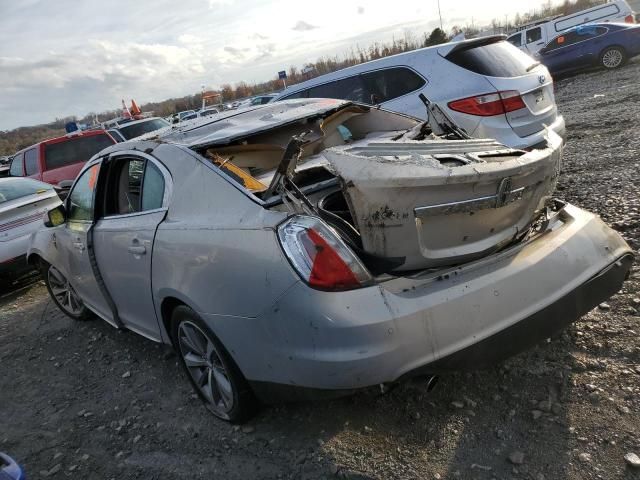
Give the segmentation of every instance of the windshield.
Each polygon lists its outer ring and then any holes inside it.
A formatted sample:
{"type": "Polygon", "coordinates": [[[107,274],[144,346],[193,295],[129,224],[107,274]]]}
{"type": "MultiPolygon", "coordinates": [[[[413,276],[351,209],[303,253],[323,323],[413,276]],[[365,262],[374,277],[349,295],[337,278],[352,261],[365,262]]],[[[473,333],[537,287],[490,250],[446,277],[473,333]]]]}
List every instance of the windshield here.
{"type": "Polygon", "coordinates": [[[0,204],[14,200],[23,197],[35,194],[42,193],[53,190],[53,186],[28,178],[8,178],[0,181],[0,204]]]}
{"type": "Polygon", "coordinates": [[[153,131],[169,126],[170,124],[163,119],[157,118],[127,126],[119,128],[119,130],[126,140],[132,139],[153,131]]]}

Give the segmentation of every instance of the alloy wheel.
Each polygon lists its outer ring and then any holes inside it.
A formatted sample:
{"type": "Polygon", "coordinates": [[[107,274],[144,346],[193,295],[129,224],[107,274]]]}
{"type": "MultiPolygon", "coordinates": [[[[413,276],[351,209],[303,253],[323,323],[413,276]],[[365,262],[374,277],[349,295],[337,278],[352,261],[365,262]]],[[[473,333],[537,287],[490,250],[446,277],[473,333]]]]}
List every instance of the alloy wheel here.
{"type": "Polygon", "coordinates": [[[198,389],[207,401],[208,408],[215,414],[223,418],[229,418],[229,412],[234,408],[234,393],[228,372],[214,343],[195,322],[183,321],[178,328],[178,340],[181,354],[188,371],[198,389]]]}
{"type": "Polygon", "coordinates": [[[612,49],[605,52],[602,57],[602,61],[603,65],[607,68],[612,68],[610,69],[616,68],[620,66],[623,60],[623,53],[616,49],[612,49]]]}
{"type": "Polygon", "coordinates": [[[80,316],[83,312],[83,303],[67,279],[58,269],[53,266],[50,266],[47,273],[47,278],[51,292],[59,306],[67,313],[73,316],[80,316]]]}

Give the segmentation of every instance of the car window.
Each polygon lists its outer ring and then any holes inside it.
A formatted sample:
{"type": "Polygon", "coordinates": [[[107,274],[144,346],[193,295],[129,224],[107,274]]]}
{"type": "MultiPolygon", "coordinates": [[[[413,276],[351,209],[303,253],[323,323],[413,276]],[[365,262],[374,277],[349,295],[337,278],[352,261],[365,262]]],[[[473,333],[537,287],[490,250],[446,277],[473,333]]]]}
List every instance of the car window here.
{"type": "Polygon", "coordinates": [[[542,39],[542,34],[541,27],[536,27],[538,28],[531,29],[526,31],[526,42],[527,44],[539,41],[542,39]]]}
{"type": "Polygon", "coordinates": [[[158,168],[150,162],[148,160],[147,163],[144,175],[142,194],[142,210],[145,211],[161,208],[163,205],[163,201],[165,186],[164,177],[158,168]]]}
{"type": "Polygon", "coordinates": [[[507,38],[507,41],[517,47],[520,47],[522,44],[522,34],[523,33],[519,32],[507,38]]]}
{"type": "Polygon", "coordinates": [[[609,30],[605,27],[599,27],[592,25],[579,26],[581,27],[576,28],[576,34],[583,40],[594,38],[604,34],[609,30]]]}
{"type": "Polygon", "coordinates": [[[366,73],[361,75],[368,98],[363,100],[365,103],[376,104],[389,101],[419,89],[425,85],[426,81],[410,69],[402,67],[393,68],[366,73]]]}
{"type": "Polygon", "coordinates": [[[158,168],[150,162],[137,158],[126,158],[113,163],[108,174],[105,207],[105,216],[130,214],[162,207],[164,192],[164,178],[158,168]]]}
{"type": "Polygon", "coordinates": [[[24,161],[25,175],[30,176],[38,173],[38,168],[37,161],[38,159],[37,150],[34,148],[25,152],[24,157],[24,161]]]}
{"type": "Polygon", "coordinates": [[[305,98],[309,98],[309,90],[305,89],[287,96],[283,97],[282,100],[296,99],[305,98]]]}
{"type": "Polygon", "coordinates": [[[23,154],[17,154],[13,159],[10,168],[9,172],[10,176],[16,176],[16,177],[24,175],[23,160],[23,154]]]}
{"type": "Polygon", "coordinates": [[[53,186],[28,178],[8,178],[0,180],[0,204],[6,202],[14,200],[23,197],[48,191],[53,190],[53,186]]]}
{"type": "Polygon", "coordinates": [[[68,220],[73,221],[93,221],[95,191],[100,165],[101,164],[97,164],[84,171],[77,180],[72,190],[69,195],[68,202],[69,209],[68,214],[68,220]]]}
{"type": "Polygon", "coordinates": [[[47,170],[58,168],[75,163],[88,161],[91,157],[105,148],[112,145],[115,142],[106,134],[99,134],[99,135],[72,137],[63,141],[45,145],[45,162],[47,170]]]}
{"type": "Polygon", "coordinates": [[[360,76],[351,77],[331,82],[313,87],[308,90],[308,98],[335,98],[369,103],[368,96],[360,76]]]}
{"type": "Polygon", "coordinates": [[[527,75],[529,67],[534,64],[534,60],[528,55],[508,42],[502,41],[493,43],[465,48],[455,49],[444,58],[459,66],[478,74],[497,77],[514,77],[527,75]]]}
{"type": "Polygon", "coordinates": [[[108,132],[116,142],[120,143],[120,142],[124,141],[124,139],[120,133],[119,131],[112,129],[110,130],[108,130],[108,132]]]}
{"type": "Polygon", "coordinates": [[[143,122],[125,126],[120,128],[119,130],[123,137],[128,140],[134,138],[138,137],[147,133],[155,131],[165,127],[169,126],[169,123],[162,119],[151,119],[143,122]]]}
{"type": "Polygon", "coordinates": [[[552,51],[560,48],[569,46],[585,40],[588,38],[578,34],[576,30],[570,30],[558,36],[547,45],[544,51],[552,51]]]}

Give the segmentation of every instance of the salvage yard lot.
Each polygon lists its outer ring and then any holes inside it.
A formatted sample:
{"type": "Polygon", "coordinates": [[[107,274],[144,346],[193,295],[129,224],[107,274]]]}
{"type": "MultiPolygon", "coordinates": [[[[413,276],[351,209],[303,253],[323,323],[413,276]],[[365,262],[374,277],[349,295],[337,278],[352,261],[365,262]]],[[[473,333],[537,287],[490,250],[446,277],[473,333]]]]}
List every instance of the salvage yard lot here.
{"type": "MultiPolygon", "coordinates": [[[[248,424],[237,428],[208,415],[179,368],[175,355],[135,334],[117,331],[102,321],[75,322],[63,316],[51,302],[41,281],[0,299],[0,449],[21,461],[31,478],[161,479],[226,478],[316,478],[607,479],[640,478],[640,471],[625,465],[624,454],[640,451],[640,271],[636,266],[622,292],[584,317],[559,338],[486,371],[444,376],[431,393],[421,381],[406,382],[384,396],[370,390],[338,401],[267,407],[248,424]]],[[[557,104],[567,120],[568,139],[557,196],[597,213],[624,235],[636,252],[640,244],[640,85],[640,60],[618,71],[586,73],[557,82],[557,104]]]]}

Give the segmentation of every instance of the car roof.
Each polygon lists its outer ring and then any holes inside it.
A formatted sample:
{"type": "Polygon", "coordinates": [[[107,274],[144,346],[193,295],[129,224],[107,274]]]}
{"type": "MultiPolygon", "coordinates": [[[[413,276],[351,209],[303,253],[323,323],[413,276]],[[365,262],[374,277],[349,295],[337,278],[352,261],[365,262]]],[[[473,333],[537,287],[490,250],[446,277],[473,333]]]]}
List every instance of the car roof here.
{"type": "MultiPolygon", "coordinates": [[[[236,140],[284,125],[298,122],[309,117],[325,114],[353,103],[348,101],[332,99],[295,99],[261,105],[252,106],[236,110],[222,112],[214,117],[200,117],[185,124],[178,124],[156,132],[152,132],[137,139],[141,141],[152,140],[157,142],[178,144],[193,148],[216,145],[226,145],[236,140]]],[[[109,147],[109,152],[123,148],[117,146],[109,147]]]]}
{"type": "Polygon", "coordinates": [[[481,37],[477,38],[451,42],[422,48],[387,56],[361,63],[324,74],[294,85],[288,87],[276,95],[276,101],[280,98],[286,97],[305,89],[362,73],[369,71],[390,68],[397,66],[408,66],[404,58],[411,56],[432,53],[443,57],[455,50],[470,48],[505,40],[508,36],[500,34],[481,37]]]}

